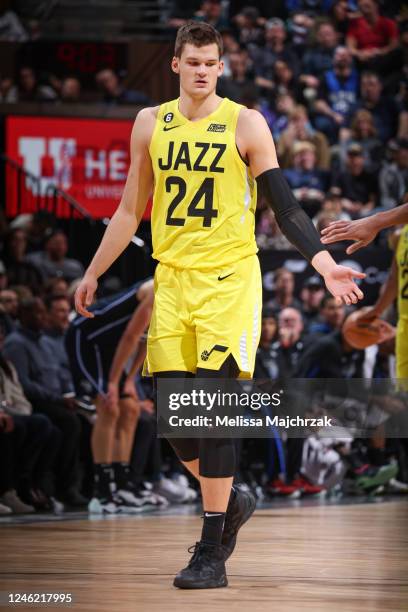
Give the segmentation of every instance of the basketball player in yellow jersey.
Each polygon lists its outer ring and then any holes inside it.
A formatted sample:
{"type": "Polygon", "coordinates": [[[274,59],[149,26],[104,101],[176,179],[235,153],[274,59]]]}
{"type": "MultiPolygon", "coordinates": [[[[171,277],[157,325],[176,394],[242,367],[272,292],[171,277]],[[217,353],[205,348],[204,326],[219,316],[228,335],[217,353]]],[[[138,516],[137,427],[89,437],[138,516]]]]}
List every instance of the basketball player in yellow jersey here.
{"type": "MultiPolygon", "coordinates": [[[[254,215],[257,187],[271,206],[284,233],[322,275],[329,291],[347,304],[355,303],[364,296],[353,279],[365,277],[349,268],[337,265],[322,245],[313,224],[295,200],[278,166],[273,139],[262,115],[216,95],[217,80],[223,71],[221,36],[211,25],[191,21],[178,30],[172,69],[180,77],[180,98],[159,107],[143,109],[137,116],[131,136],[131,163],[122,200],[76,293],[76,309],[86,317],[100,277],[130,242],[142,217],[149,195],[153,192],[152,228],[154,256],[159,262],[155,276],[155,304],[149,333],[146,365],[154,377],[189,376],[220,378],[252,375],[260,329],[261,279],[254,233],[254,215]]],[[[201,538],[188,565],[175,577],[175,587],[190,589],[223,587],[227,585],[225,562],[234,549],[238,530],[254,511],[255,501],[252,495],[231,487],[235,468],[235,447],[232,439],[171,439],[171,443],[186,468],[199,480],[203,498],[204,519],[201,538]]]]}

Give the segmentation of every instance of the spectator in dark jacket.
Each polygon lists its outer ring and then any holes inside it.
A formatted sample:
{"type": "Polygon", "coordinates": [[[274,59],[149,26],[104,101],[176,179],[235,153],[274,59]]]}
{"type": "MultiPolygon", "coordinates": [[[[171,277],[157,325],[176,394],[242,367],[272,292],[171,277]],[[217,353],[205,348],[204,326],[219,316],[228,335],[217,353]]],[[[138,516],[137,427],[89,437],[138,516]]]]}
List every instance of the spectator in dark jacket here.
{"type": "Polygon", "coordinates": [[[81,505],[86,502],[77,489],[78,484],[79,442],[81,430],[81,425],[79,417],[76,412],[77,405],[74,399],[63,396],[68,390],[64,385],[64,381],[57,362],[43,334],[46,322],[46,309],[41,299],[33,298],[20,303],[20,316],[21,328],[17,331],[12,332],[5,341],[4,350],[5,357],[12,362],[16,369],[25,394],[33,406],[35,411],[46,414],[54,425],[61,431],[62,440],[57,461],[58,469],[57,494],[68,503],[74,505],[81,505]]]}

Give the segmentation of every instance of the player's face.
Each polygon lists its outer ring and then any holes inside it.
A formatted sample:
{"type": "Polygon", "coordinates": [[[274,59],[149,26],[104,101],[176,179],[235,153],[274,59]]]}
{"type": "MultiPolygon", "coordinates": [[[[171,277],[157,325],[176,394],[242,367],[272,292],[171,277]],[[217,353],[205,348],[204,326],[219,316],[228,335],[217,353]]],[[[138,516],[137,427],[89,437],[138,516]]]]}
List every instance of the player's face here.
{"type": "Polygon", "coordinates": [[[220,59],[217,45],[214,43],[202,47],[198,47],[187,43],[184,47],[180,58],[174,57],[172,63],[172,69],[180,78],[180,87],[187,95],[198,99],[206,97],[215,91],[218,77],[222,74],[224,65],[220,59]]]}

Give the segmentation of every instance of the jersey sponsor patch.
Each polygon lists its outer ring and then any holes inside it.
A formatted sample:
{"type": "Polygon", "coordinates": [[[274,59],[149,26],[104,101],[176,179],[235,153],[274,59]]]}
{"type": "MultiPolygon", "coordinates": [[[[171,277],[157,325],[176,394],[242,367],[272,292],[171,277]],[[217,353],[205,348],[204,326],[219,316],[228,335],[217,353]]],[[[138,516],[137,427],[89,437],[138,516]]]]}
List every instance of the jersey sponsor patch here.
{"type": "Polygon", "coordinates": [[[221,133],[226,131],[226,124],[211,123],[208,128],[207,131],[210,132],[214,132],[221,133]]]}

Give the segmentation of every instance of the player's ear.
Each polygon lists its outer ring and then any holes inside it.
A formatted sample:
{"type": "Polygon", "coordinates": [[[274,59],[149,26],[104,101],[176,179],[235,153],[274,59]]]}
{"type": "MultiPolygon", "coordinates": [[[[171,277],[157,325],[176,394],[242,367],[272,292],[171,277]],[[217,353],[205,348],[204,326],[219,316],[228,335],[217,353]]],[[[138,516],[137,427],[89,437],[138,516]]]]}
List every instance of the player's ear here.
{"type": "Polygon", "coordinates": [[[224,61],[222,60],[220,60],[218,68],[218,77],[219,77],[223,74],[224,70],[224,61]]]}
{"type": "Polygon", "coordinates": [[[179,74],[179,58],[175,56],[172,58],[171,67],[172,71],[177,74],[179,74]]]}

